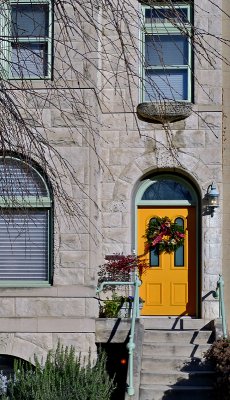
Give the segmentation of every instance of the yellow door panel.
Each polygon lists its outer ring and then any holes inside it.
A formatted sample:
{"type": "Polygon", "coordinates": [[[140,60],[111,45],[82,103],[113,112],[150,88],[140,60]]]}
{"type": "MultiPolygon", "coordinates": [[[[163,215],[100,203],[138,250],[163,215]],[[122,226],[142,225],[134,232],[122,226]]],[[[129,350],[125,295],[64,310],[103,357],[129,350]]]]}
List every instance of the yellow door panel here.
{"type": "Polygon", "coordinates": [[[196,315],[196,216],[195,207],[138,207],[138,255],[143,257],[152,266],[142,276],[142,284],[140,290],[140,296],[145,300],[142,315],[196,315]],[[178,250],[177,255],[173,252],[169,254],[163,252],[159,254],[153,251],[146,250],[145,232],[150,220],[155,217],[164,217],[166,216],[175,221],[178,217],[183,224],[186,233],[183,247],[178,250]]]}
{"type": "Polygon", "coordinates": [[[145,305],[149,305],[162,306],[163,304],[163,298],[162,294],[163,292],[162,287],[162,283],[161,282],[155,283],[147,283],[146,290],[147,297],[146,295],[147,304],[145,305]]]}

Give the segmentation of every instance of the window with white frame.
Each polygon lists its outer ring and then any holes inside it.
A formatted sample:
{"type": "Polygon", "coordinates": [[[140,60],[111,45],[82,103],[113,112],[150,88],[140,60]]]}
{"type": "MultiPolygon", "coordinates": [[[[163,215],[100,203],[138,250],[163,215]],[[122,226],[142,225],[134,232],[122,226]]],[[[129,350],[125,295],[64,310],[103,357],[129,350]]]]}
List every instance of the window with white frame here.
{"type": "Polygon", "coordinates": [[[0,158],[0,286],[45,286],[50,285],[51,279],[51,248],[52,241],[51,237],[52,219],[52,204],[49,187],[43,175],[31,164],[16,157],[7,157],[0,158]]]}
{"type": "Polygon", "coordinates": [[[143,25],[142,40],[143,50],[142,55],[143,59],[142,72],[142,101],[151,101],[155,102],[166,101],[191,101],[191,68],[192,64],[191,59],[191,6],[185,4],[173,3],[169,6],[161,5],[160,4],[153,7],[143,7],[143,15],[144,21],[143,25]]]}
{"type": "Polygon", "coordinates": [[[4,69],[9,78],[16,79],[43,79],[51,77],[52,41],[52,9],[51,0],[10,0],[6,5],[2,6],[1,13],[2,36],[5,38],[4,43],[5,56],[4,69]]]}

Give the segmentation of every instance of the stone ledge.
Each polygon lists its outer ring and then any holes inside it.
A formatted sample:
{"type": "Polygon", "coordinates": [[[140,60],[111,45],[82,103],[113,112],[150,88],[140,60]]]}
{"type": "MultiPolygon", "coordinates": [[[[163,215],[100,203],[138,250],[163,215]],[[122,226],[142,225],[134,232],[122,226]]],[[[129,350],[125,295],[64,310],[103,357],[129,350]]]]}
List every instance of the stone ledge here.
{"type": "MultiPolygon", "coordinates": [[[[109,318],[99,318],[94,322],[96,323],[95,328],[95,341],[98,343],[121,343],[125,342],[129,334],[131,323],[131,319],[109,318]]],[[[140,320],[136,320],[136,324],[140,324],[140,320]]]]}
{"type": "Polygon", "coordinates": [[[59,286],[53,286],[46,288],[27,288],[23,287],[19,288],[0,287],[0,298],[2,297],[6,298],[7,297],[15,297],[13,298],[20,297],[55,297],[78,298],[91,298],[95,296],[96,289],[94,286],[74,285],[61,285],[59,286]]]}
{"type": "Polygon", "coordinates": [[[95,333],[95,321],[93,317],[92,319],[83,317],[81,318],[55,318],[49,317],[33,318],[27,318],[14,317],[10,318],[0,318],[0,333],[10,333],[14,332],[23,333],[62,333],[95,333]]]}

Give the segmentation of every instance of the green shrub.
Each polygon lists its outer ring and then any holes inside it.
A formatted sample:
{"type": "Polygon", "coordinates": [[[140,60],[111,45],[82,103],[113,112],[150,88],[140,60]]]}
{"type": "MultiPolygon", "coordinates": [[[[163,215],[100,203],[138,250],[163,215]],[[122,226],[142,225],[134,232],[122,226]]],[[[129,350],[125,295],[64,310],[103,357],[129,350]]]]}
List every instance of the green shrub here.
{"type": "Polygon", "coordinates": [[[215,365],[216,373],[216,386],[217,390],[216,397],[217,400],[229,400],[230,396],[230,341],[227,339],[222,339],[213,343],[209,350],[205,353],[205,358],[210,361],[215,365]]]}
{"type": "Polygon", "coordinates": [[[31,365],[26,367],[24,363],[15,363],[15,373],[13,378],[9,381],[7,395],[2,395],[1,400],[109,400],[114,389],[113,381],[109,377],[106,371],[106,359],[104,354],[99,355],[98,360],[93,367],[90,358],[90,354],[88,360],[84,367],[80,365],[85,361],[75,355],[75,351],[73,347],[65,348],[59,345],[54,353],[50,351],[44,365],[40,364],[35,357],[35,367],[31,365]]]}
{"type": "Polygon", "coordinates": [[[99,313],[99,317],[102,318],[117,318],[120,316],[120,312],[121,308],[124,303],[125,299],[123,296],[120,296],[115,293],[113,293],[111,299],[107,298],[106,300],[101,300],[103,301],[103,305],[100,304],[99,313]]]}

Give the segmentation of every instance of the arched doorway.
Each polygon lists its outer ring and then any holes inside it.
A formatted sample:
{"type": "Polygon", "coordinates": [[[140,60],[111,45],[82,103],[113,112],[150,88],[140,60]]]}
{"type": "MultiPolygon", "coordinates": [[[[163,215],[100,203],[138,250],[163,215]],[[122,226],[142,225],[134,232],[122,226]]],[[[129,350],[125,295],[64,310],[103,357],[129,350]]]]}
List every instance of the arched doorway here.
{"type": "Polygon", "coordinates": [[[198,279],[199,275],[198,270],[198,232],[197,228],[198,220],[198,197],[196,191],[191,184],[179,176],[172,174],[161,174],[153,177],[142,182],[138,190],[136,197],[136,246],[137,254],[147,261],[151,267],[142,276],[142,284],[140,290],[140,296],[145,300],[142,315],[172,315],[179,316],[183,315],[198,316],[198,279]],[[175,251],[167,252],[163,251],[159,251],[159,246],[146,246],[146,229],[152,221],[165,218],[168,217],[172,223],[176,223],[182,227],[185,232],[184,243],[175,251]]]}

